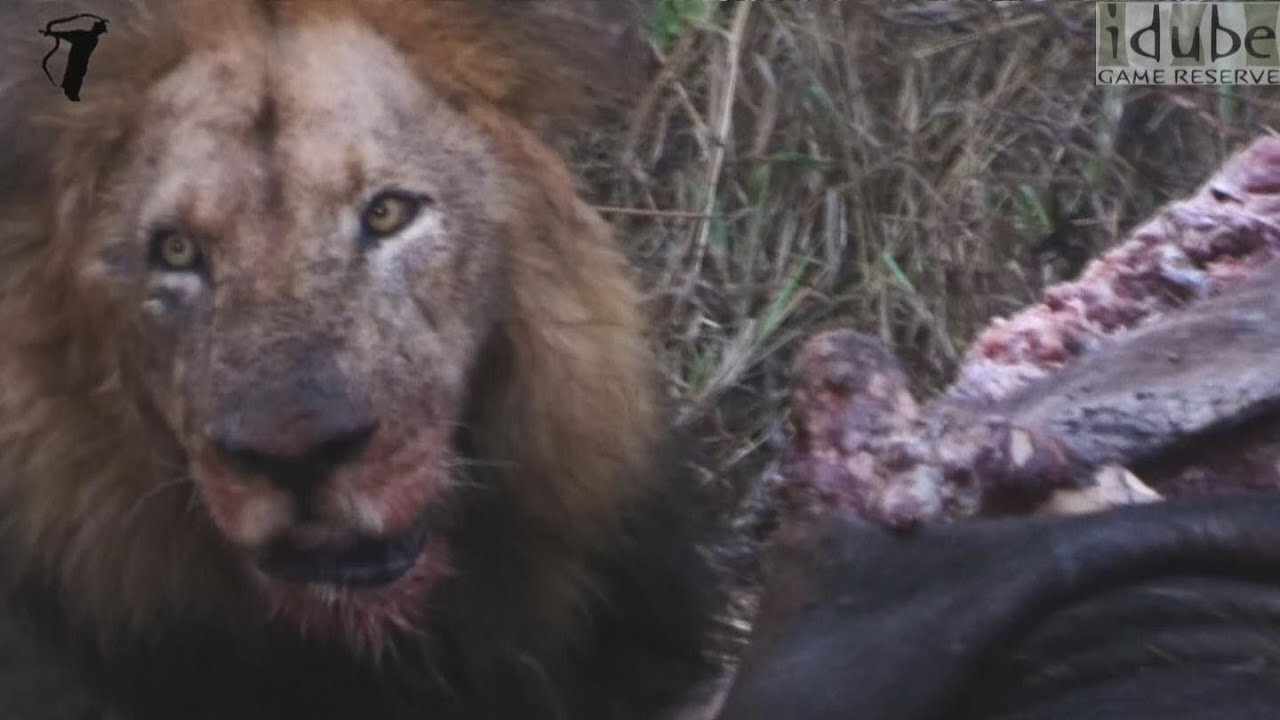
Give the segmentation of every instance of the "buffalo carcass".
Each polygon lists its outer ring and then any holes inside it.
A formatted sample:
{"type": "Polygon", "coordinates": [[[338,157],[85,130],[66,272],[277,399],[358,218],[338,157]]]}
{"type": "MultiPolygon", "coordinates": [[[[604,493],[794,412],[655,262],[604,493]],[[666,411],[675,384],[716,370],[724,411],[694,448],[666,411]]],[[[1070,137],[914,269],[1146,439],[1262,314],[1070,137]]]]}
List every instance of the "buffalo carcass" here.
{"type": "Polygon", "coordinates": [[[721,719],[868,720],[1237,720],[1280,717],[1280,492],[1280,344],[1280,140],[1264,137],[1235,156],[1192,197],[1169,206],[1087,267],[1077,280],[1047,289],[1040,303],[992,325],[975,340],[951,388],[919,406],[895,357],[873,338],[840,330],[812,338],[795,359],[791,391],[796,435],[779,477],[789,516],[779,537],[751,642],[721,715],[721,719]]]}

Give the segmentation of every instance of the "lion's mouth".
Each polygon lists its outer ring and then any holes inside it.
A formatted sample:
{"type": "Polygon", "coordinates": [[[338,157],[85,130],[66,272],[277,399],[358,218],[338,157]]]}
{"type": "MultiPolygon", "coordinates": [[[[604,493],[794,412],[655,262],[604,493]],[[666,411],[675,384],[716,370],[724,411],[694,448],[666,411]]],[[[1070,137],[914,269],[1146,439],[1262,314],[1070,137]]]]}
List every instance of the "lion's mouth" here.
{"type": "Polygon", "coordinates": [[[320,530],[295,530],[278,539],[259,552],[256,559],[258,570],[278,581],[294,584],[316,584],[360,588],[375,588],[393,583],[408,572],[425,550],[429,535],[429,524],[424,516],[410,532],[398,537],[371,537],[320,530]]]}

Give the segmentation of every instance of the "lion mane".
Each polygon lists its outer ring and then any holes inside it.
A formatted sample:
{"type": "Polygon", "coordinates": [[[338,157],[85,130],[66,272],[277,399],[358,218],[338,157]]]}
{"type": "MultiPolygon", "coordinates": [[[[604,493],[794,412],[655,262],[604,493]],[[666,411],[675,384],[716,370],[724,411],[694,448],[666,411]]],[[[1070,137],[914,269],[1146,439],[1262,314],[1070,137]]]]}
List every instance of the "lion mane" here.
{"type": "MultiPolygon", "coordinates": [[[[0,451],[0,559],[11,615],[36,624],[40,647],[54,647],[104,704],[131,718],[642,718],[676,706],[713,668],[705,653],[721,594],[701,552],[694,489],[668,439],[668,418],[636,283],[607,225],[577,195],[571,174],[544,137],[560,120],[581,118],[593,99],[627,88],[637,46],[634,9],[627,1],[535,2],[412,0],[110,0],[90,8],[111,22],[91,61],[80,103],[69,103],[44,77],[38,63],[45,50],[33,29],[81,9],[61,2],[5,2],[0,24],[11,35],[0,50],[0,451]],[[139,301],[108,276],[135,261],[99,241],[122,197],[113,185],[124,168],[149,163],[139,143],[159,120],[143,110],[156,87],[197,53],[225,53],[227,38],[264,37],[306,24],[357,26],[380,38],[457,120],[459,137],[485,150],[460,166],[483,165],[474,212],[507,231],[474,242],[499,244],[487,274],[437,278],[438,323],[478,328],[473,351],[461,355],[456,439],[450,440],[447,498],[430,518],[449,550],[429,569],[434,580],[424,600],[384,597],[381,615],[341,599],[302,608],[265,602],[246,579],[215,512],[217,496],[193,479],[193,456],[180,431],[192,410],[145,370],[170,362],[136,310],[139,301]]],[[[218,99],[235,80],[212,72],[183,91],[218,99]]],[[[269,378],[280,369],[248,355],[240,369],[247,378],[269,378]]],[[[263,112],[266,126],[288,121],[286,103],[263,112]]],[[[374,387],[376,396],[396,398],[399,388],[374,387]]],[[[176,90],[173,113],[192,100],[176,90]]],[[[445,158],[455,134],[440,133],[445,158]]]]}

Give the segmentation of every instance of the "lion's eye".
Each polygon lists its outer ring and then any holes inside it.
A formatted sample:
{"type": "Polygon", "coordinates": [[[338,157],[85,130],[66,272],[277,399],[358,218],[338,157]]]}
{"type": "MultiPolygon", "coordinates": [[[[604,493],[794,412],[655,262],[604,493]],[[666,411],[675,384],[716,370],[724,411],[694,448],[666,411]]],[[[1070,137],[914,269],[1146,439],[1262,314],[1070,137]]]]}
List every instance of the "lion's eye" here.
{"type": "Polygon", "coordinates": [[[153,262],[160,267],[170,270],[187,271],[197,269],[201,263],[202,255],[198,246],[193,239],[181,233],[171,230],[158,230],[152,234],[151,243],[151,251],[153,262]]]}
{"type": "Polygon", "coordinates": [[[388,236],[405,228],[417,215],[423,203],[423,198],[402,192],[386,191],[379,194],[372,199],[363,212],[361,219],[363,229],[367,234],[378,237],[388,236]]]}

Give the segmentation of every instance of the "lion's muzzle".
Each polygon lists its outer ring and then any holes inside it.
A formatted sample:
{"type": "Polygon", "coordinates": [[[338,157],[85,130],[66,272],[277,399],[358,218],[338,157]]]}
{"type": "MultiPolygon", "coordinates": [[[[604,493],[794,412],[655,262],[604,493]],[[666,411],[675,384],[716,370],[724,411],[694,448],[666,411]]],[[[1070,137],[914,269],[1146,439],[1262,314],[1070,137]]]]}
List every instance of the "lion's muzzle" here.
{"type": "Polygon", "coordinates": [[[411,476],[387,466],[387,457],[394,457],[394,422],[380,423],[373,400],[340,371],[335,345],[329,343],[288,341],[269,344],[258,365],[270,369],[237,376],[232,372],[216,374],[211,412],[196,464],[196,478],[214,522],[259,572],[275,581],[292,585],[319,585],[354,588],[373,588],[392,584],[407,574],[425,551],[431,528],[427,527],[424,498],[409,496],[404,488],[415,483],[411,476]]]}

